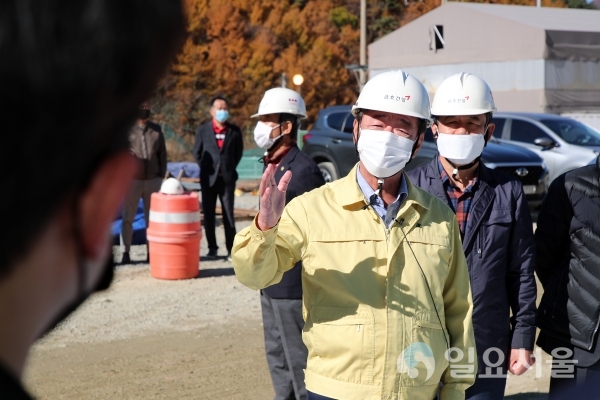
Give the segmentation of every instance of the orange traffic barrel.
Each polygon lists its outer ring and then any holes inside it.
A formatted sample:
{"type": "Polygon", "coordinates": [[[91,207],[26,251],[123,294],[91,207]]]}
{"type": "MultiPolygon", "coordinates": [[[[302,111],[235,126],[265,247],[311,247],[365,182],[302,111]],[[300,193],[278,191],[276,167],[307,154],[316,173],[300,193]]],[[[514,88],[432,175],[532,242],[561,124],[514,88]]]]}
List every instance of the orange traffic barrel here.
{"type": "Polygon", "coordinates": [[[180,182],[173,178],[169,178],[163,184],[160,192],[152,194],[150,204],[149,226],[147,230],[147,236],[149,247],[150,272],[152,277],[160,279],[185,279],[197,277],[199,270],[199,257],[201,233],[199,201],[197,193],[184,193],[180,182]]]}

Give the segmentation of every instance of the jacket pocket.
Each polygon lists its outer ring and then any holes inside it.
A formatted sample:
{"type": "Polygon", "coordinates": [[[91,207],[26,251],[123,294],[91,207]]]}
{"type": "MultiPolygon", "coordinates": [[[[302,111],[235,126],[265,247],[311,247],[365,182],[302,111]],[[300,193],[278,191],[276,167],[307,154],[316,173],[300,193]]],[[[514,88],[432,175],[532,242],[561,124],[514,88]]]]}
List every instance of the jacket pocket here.
{"type": "Polygon", "coordinates": [[[443,372],[447,369],[448,365],[445,355],[447,349],[448,333],[440,324],[436,317],[424,312],[418,312],[412,319],[412,323],[411,342],[400,355],[397,363],[398,373],[402,374],[402,386],[411,386],[434,385],[440,382],[443,372]]]}
{"type": "Polygon", "coordinates": [[[321,375],[339,380],[361,384],[373,384],[373,376],[375,349],[374,336],[374,318],[371,311],[367,309],[358,313],[356,308],[313,306],[311,312],[312,327],[310,327],[308,345],[312,349],[312,353],[309,357],[307,368],[321,375]]]}
{"type": "Polygon", "coordinates": [[[506,257],[506,250],[509,244],[513,219],[510,209],[492,209],[488,218],[481,222],[481,226],[477,235],[476,246],[475,252],[480,259],[484,256],[506,257]]]}

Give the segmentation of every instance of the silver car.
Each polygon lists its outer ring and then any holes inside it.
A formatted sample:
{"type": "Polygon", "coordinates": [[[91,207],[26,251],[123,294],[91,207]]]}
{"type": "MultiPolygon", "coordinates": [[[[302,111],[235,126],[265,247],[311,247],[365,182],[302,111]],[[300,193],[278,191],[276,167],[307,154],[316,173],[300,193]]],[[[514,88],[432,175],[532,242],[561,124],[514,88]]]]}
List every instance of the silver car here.
{"type": "Polygon", "coordinates": [[[558,176],[570,170],[590,164],[596,159],[600,150],[600,132],[593,128],[576,120],[552,114],[505,112],[494,113],[493,121],[496,125],[494,135],[497,139],[521,146],[535,152],[544,160],[549,172],[549,182],[553,181],[558,176]]]}

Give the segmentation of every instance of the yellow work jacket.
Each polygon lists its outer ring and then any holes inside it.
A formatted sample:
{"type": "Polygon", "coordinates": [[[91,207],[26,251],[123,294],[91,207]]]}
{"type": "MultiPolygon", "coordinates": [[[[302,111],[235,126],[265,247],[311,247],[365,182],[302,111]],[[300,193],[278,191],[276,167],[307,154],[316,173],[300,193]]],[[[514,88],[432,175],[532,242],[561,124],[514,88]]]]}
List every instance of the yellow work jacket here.
{"type": "Polygon", "coordinates": [[[356,166],[346,177],[296,198],[287,205],[277,226],[263,232],[257,228],[256,221],[236,235],[233,250],[233,266],[240,282],[253,289],[260,289],[278,283],[285,272],[302,259],[303,309],[304,319],[303,340],[309,350],[305,378],[307,390],[336,399],[385,399],[432,400],[435,396],[442,381],[441,399],[464,399],[464,392],[474,381],[476,366],[475,344],[471,319],[472,303],[468,272],[454,213],[440,200],[407,182],[408,196],[401,206],[396,219],[388,230],[373,208],[364,208],[366,200],[356,181],[356,166]]]}

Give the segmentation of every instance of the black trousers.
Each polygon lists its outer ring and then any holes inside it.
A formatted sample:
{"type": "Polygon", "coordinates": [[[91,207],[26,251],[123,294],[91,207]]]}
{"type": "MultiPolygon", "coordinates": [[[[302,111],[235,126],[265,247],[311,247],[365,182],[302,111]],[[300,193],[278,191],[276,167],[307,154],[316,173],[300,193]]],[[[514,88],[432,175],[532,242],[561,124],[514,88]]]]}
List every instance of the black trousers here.
{"type": "Polygon", "coordinates": [[[226,184],[222,177],[218,177],[214,185],[210,187],[207,185],[201,185],[201,198],[204,217],[203,226],[204,224],[205,235],[208,245],[209,251],[217,251],[218,247],[215,232],[215,210],[218,197],[222,207],[222,214],[227,252],[230,255],[236,231],[233,211],[234,207],[234,200],[235,182],[226,184]]]}
{"type": "MultiPolygon", "coordinates": [[[[596,399],[600,397],[600,361],[590,366],[581,368],[574,366],[572,373],[572,377],[551,377],[549,395],[549,400],[596,399]]],[[[561,372],[561,369],[554,368],[553,364],[553,371],[557,370],[561,372]]]]}

